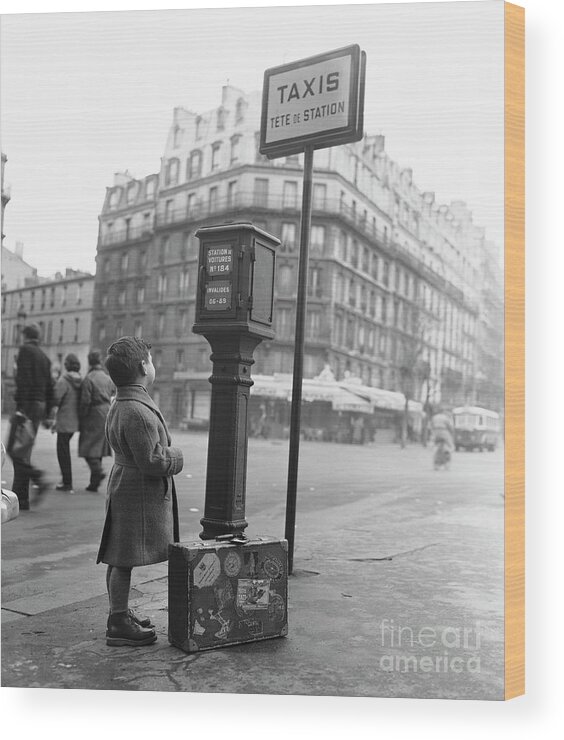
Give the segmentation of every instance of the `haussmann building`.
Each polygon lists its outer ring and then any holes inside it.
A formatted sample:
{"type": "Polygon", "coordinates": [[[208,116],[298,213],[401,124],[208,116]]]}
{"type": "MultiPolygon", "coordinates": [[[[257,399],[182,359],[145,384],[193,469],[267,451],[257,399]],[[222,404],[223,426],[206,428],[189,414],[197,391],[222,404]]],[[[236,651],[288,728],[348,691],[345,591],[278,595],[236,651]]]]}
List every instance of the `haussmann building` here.
{"type": "MultiPolygon", "coordinates": [[[[475,225],[466,203],[437,204],[432,192],[420,192],[409,169],[401,168],[387,155],[383,135],[366,136],[359,142],[315,152],[306,328],[302,422],[306,435],[349,442],[355,422],[362,418],[365,440],[377,432],[393,434],[407,398],[413,430],[418,431],[423,410],[439,402],[453,407],[466,402],[503,410],[503,332],[502,273],[483,228],[475,225]]],[[[195,311],[199,240],[193,235],[201,227],[247,220],[278,237],[274,320],[275,340],[262,342],[256,351],[251,396],[251,433],[263,431],[265,418],[271,434],[287,434],[293,360],[303,156],[297,155],[270,161],[259,153],[260,94],[249,95],[226,85],[219,108],[201,114],[175,108],[159,172],[140,179],[119,172],[108,189],[100,216],[91,343],[104,351],[115,338],[129,333],[150,340],[157,373],[153,394],[171,426],[198,426],[209,417],[211,361],[208,342],[191,332],[195,311]]]]}

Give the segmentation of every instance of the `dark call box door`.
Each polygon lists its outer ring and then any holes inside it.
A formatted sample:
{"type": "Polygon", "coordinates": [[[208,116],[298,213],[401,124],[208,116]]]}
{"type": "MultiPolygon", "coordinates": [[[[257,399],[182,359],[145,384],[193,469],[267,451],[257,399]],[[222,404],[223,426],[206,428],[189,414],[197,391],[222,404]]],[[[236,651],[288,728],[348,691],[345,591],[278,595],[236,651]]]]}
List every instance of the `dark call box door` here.
{"type": "Polygon", "coordinates": [[[236,312],[237,261],[236,257],[237,253],[236,245],[232,242],[209,242],[204,245],[203,261],[204,265],[203,308],[204,313],[234,317],[236,312]]]}

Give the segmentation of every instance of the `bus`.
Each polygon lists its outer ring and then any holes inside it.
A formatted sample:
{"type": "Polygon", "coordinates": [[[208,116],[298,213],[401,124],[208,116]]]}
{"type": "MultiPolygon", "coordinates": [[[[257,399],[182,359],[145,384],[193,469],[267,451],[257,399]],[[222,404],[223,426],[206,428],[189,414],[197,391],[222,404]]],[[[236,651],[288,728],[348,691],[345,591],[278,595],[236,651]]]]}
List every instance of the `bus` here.
{"type": "Polygon", "coordinates": [[[454,444],[457,451],[462,448],[472,451],[477,448],[480,452],[486,449],[493,452],[497,447],[500,431],[500,418],[498,412],[475,406],[464,406],[453,409],[454,431],[454,444]]]}

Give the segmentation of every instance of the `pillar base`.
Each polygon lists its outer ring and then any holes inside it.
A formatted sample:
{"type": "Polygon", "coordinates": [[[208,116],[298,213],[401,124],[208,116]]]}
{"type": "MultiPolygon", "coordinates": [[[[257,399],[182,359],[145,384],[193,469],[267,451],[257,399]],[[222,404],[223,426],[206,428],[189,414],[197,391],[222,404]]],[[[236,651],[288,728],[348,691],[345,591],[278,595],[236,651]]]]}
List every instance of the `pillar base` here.
{"type": "Polygon", "coordinates": [[[200,524],[203,526],[203,530],[199,535],[200,539],[205,540],[213,539],[219,536],[227,534],[236,534],[240,533],[248,526],[248,522],[244,519],[236,520],[221,520],[204,517],[200,520],[200,524]]]}

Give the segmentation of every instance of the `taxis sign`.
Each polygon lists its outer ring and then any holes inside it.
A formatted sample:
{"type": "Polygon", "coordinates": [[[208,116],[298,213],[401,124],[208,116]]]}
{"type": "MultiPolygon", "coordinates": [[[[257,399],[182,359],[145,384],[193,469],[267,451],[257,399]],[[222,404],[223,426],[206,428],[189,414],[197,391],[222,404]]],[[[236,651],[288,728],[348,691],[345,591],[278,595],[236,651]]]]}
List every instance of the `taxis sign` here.
{"type": "Polygon", "coordinates": [[[261,123],[260,152],[271,159],[301,152],[309,145],[317,149],[361,140],[363,133],[365,61],[366,57],[357,44],[306,59],[266,70],[264,78],[261,123]]]}

